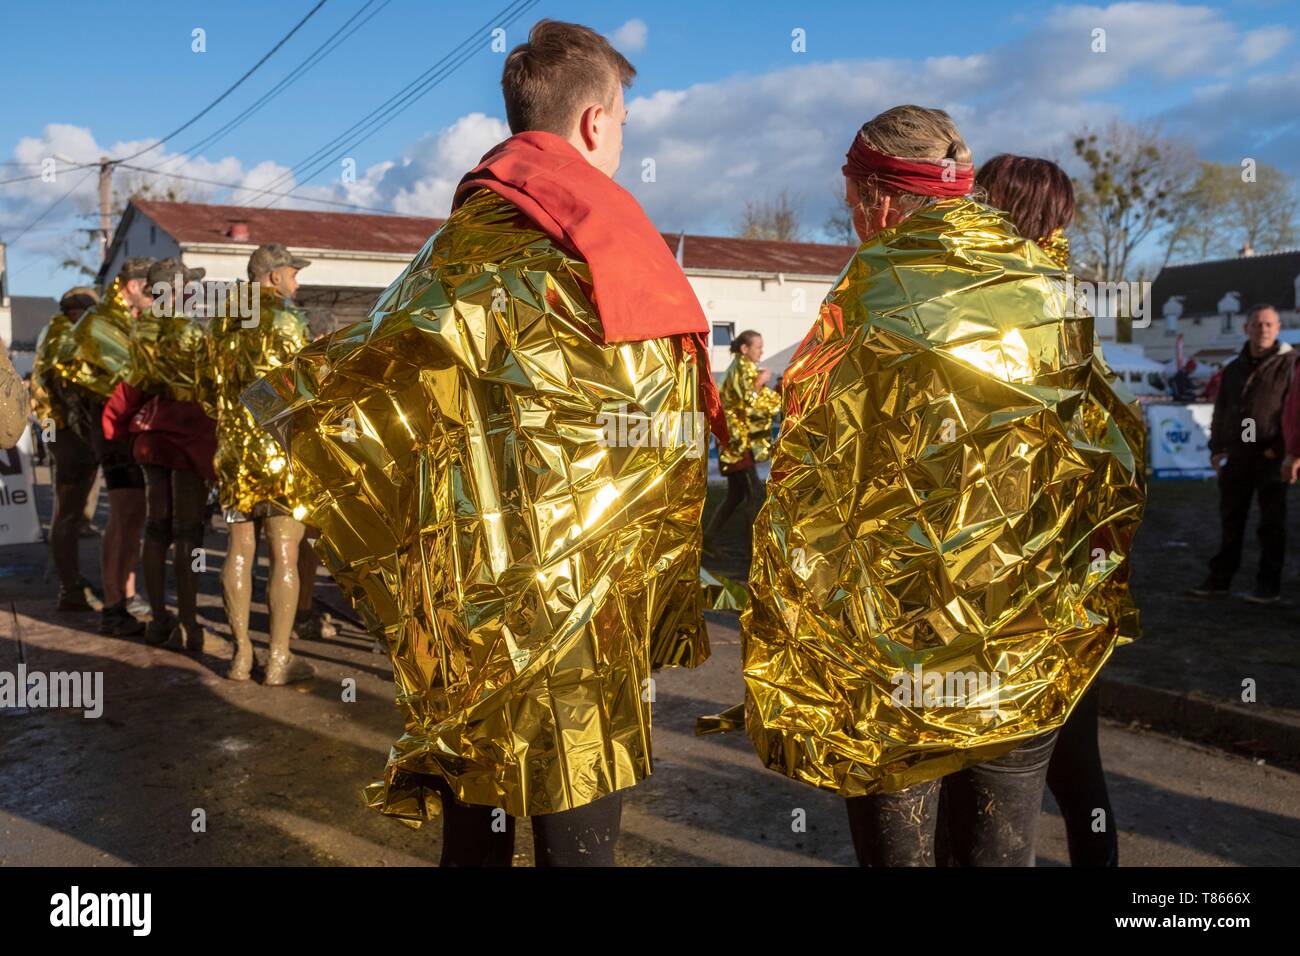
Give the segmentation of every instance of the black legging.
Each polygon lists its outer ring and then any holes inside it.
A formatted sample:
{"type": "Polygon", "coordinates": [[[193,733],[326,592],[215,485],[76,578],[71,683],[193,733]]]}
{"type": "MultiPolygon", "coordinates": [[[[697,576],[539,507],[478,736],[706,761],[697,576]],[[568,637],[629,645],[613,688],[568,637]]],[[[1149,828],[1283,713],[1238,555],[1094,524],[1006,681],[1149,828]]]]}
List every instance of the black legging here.
{"type": "MultiPolygon", "coordinates": [[[[565,811],[531,817],[534,839],[534,864],[539,867],[615,866],[614,852],[620,829],[622,792],[616,792],[584,806],[565,811]]],[[[460,803],[442,779],[437,784],[443,807],[443,845],[440,867],[509,867],[512,862],[515,839],[515,819],[497,808],[460,803]]]]}
{"type": "Polygon", "coordinates": [[[194,550],[202,547],[207,490],[206,481],[194,471],[145,464],[147,520],[142,564],[153,619],[158,622],[167,620],[165,577],[166,552],[174,544],[173,568],[176,582],[178,617],[189,628],[195,627],[197,618],[197,575],[193,568],[194,550]]]}
{"type": "Polygon", "coordinates": [[[1071,866],[1118,866],[1118,837],[1101,761],[1098,739],[1098,690],[1095,683],[1079,701],[1061,730],[1047,771],[1047,783],[1061,811],[1065,823],[1071,866]]]}
{"type": "Polygon", "coordinates": [[[1044,782],[1057,731],[1037,737],[1002,757],[900,791],[846,799],[852,838],[860,866],[870,866],[1033,866],[1037,817],[1040,813],[1044,782]]]}

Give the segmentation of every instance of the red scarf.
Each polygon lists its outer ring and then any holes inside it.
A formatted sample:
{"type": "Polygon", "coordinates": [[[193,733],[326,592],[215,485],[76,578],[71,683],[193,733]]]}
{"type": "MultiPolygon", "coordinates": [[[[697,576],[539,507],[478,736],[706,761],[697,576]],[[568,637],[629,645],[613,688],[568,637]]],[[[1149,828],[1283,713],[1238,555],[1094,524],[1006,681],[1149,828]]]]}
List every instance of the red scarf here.
{"type": "Polygon", "coordinates": [[[693,290],[663,238],[632,195],[591,164],[567,141],[548,132],[530,131],[514,135],[487,152],[478,166],[463,177],[454,195],[453,211],[480,187],[493,191],[516,207],[548,237],[587,263],[592,274],[593,298],[609,345],[680,335],[684,351],[697,357],[701,408],[720,443],[728,440],[724,411],[711,372],[708,347],[709,323],[693,290]]]}
{"type": "Polygon", "coordinates": [[[964,196],[972,190],[974,179],[973,165],[919,160],[909,160],[889,155],[873,148],[857,134],[846,157],[842,172],[848,178],[858,181],[872,179],[881,186],[894,191],[934,197],[951,197],[964,196]]]}

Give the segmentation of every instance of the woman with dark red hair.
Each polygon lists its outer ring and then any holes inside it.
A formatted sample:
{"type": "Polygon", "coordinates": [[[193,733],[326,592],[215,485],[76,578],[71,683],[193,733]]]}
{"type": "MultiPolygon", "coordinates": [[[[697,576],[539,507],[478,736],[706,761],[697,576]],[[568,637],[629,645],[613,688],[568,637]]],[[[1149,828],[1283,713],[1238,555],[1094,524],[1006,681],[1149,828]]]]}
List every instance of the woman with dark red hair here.
{"type": "MultiPolygon", "coordinates": [[[[1098,696],[1096,683],[1082,697],[1059,733],[1048,769],[1047,782],[1065,821],[1071,864],[1075,866],[1118,866],[1118,836],[1101,761],[1098,739],[1098,696]]],[[[1010,220],[1024,236],[1034,239],[1062,270],[1069,269],[1069,250],[1064,231],[1074,219],[1075,195],[1070,178],[1057,164],[1045,159],[1002,154],[987,161],[976,175],[976,184],[983,189],[988,203],[1006,211],[1010,220]]],[[[1099,343],[1094,343],[1094,357],[1101,361],[1103,373],[1108,375],[1099,343]]],[[[1112,385],[1118,391],[1124,387],[1111,375],[1112,385]]]]}

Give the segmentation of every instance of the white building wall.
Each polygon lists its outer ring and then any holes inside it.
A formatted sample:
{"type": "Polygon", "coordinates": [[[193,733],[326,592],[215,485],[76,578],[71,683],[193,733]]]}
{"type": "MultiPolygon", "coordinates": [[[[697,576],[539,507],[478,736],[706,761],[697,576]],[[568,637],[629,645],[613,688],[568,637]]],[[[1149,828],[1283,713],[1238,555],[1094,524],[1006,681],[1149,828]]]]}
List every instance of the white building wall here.
{"type": "MultiPolygon", "coordinates": [[[[722,323],[731,325],[736,335],[750,328],[763,335],[765,351],[763,364],[779,375],[788,364],[789,352],[802,341],[814,323],[821,303],[834,282],[829,278],[807,277],[765,277],[712,273],[687,269],[687,275],[711,324],[722,323]]],[[[713,346],[710,357],[715,374],[720,375],[725,372],[733,357],[727,346],[713,346]]]]}
{"type": "Polygon", "coordinates": [[[117,275],[126,259],[139,256],[149,256],[155,258],[164,258],[177,255],[181,249],[169,233],[158,227],[147,217],[137,212],[133,217],[122,242],[116,248],[112,255],[108,270],[103,274],[110,280],[117,275]]]}
{"type": "MultiPolygon", "coordinates": [[[[411,260],[414,254],[357,253],[290,247],[292,254],[311,260],[311,264],[299,274],[299,281],[303,284],[328,287],[371,287],[376,289],[376,295],[396,278],[411,260]]],[[[215,280],[247,279],[247,262],[257,245],[219,245],[185,244],[181,249],[186,266],[206,269],[205,278],[215,280]]]]}

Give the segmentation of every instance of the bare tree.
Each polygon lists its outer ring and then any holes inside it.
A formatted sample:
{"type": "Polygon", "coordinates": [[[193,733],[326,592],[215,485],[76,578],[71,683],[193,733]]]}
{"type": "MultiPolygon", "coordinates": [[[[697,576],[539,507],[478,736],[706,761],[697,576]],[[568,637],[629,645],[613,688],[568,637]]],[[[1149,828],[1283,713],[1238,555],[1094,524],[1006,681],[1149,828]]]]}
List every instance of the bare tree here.
{"type": "MultiPolygon", "coordinates": [[[[115,173],[110,208],[112,227],[115,231],[129,202],[135,199],[145,199],[178,202],[194,201],[199,198],[193,189],[175,179],[148,175],[141,172],[117,169],[115,173]]],[[[61,267],[74,269],[93,281],[97,275],[100,266],[99,255],[98,228],[78,230],[70,240],[69,252],[61,263],[61,267]]]]}
{"type": "Polygon", "coordinates": [[[788,195],[783,189],[774,200],[746,201],[744,212],[736,228],[736,235],[744,238],[789,241],[799,241],[801,234],[802,203],[788,195]]]}
{"type": "Polygon", "coordinates": [[[1247,176],[1247,170],[1230,167],[1232,186],[1230,197],[1229,225],[1240,244],[1250,246],[1257,252],[1270,252],[1289,247],[1295,243],[1297,206],[1296,183],[1278,168],[1260,163],[1253,171],[1253,176],[1247,176]]]}
{"type": "Polygon", "coordinates": [[[823,225],[823,231],[832,242],[844,244],[857,244],[858,237],[853,225],[852,212],[845,200],[843,180],[841,179],[832,187],[833,207],[823,225]]]}

